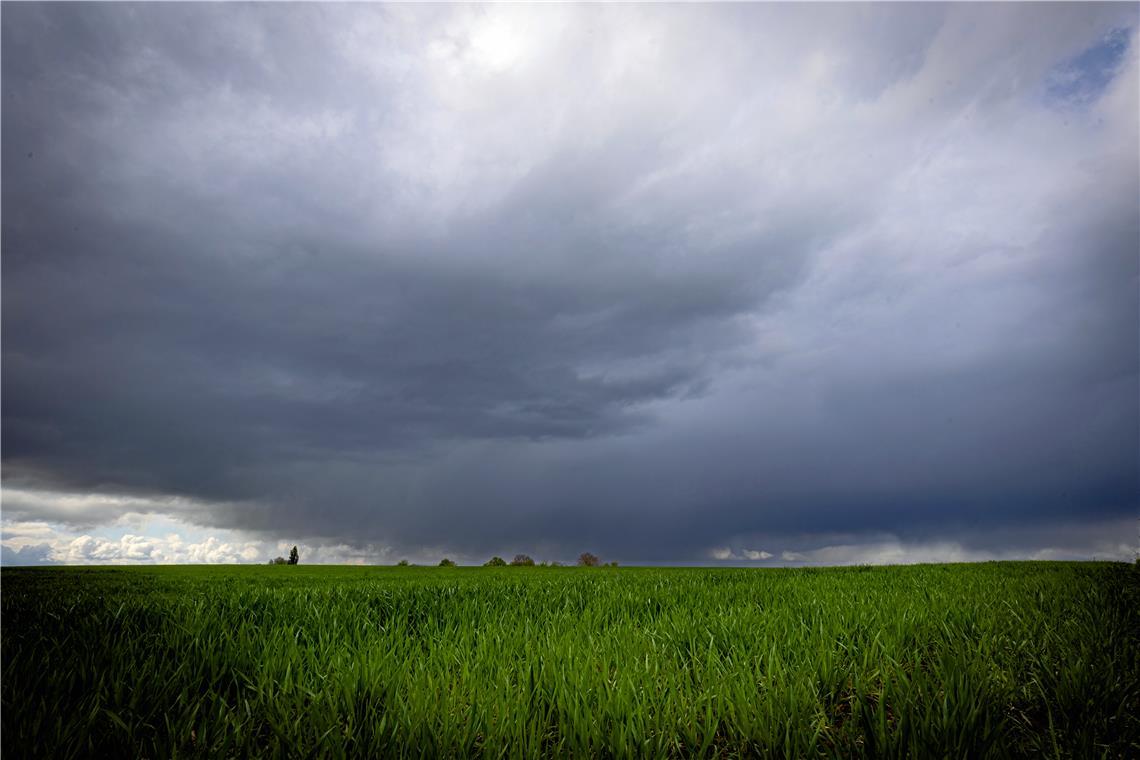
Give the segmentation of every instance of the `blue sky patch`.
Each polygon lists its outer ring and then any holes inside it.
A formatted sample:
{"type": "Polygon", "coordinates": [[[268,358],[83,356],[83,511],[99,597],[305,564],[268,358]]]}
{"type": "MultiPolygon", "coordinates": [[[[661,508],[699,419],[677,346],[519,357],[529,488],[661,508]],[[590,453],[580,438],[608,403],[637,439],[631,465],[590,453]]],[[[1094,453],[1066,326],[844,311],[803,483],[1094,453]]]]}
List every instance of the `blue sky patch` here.
{"type": "Polygon", "coordinates": [[[1117,28],[1105,34],[1098,42],[1071,59],[1053,68],[1046,80],[1046,93],[1049,100],[1076,105],[1085,105],[1097,99],[1116,75],[1130,43],[1131,29],[1117,28]]]}

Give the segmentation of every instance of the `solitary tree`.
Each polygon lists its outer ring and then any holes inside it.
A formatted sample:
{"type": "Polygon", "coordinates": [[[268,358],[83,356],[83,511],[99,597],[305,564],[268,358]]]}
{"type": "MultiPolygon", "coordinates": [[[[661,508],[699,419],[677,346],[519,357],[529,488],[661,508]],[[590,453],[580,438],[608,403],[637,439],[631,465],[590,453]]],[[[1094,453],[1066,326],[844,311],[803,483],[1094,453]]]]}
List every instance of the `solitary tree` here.
{"type": "Polygon", "coordinates": [[[439,562],[439,567],[455,567],[456,563],[448,558],[444,558],[439,562]]]}
{"type": "Polygon", "coordinates": [[[579,556],[577,564],[584,567],[596,567],[599,563],[599,558],[595,555],[589,552],[584,552],[579,556]]]}
{"type": "Polygon", "coordinates": [[[513,566],[534,566],[535,564],[534,560],[526,554],[517,554],[510,563],[513,566]]]}
{"type": "Polygon", "coordinates": [[[299,560],[299,555],[297,546],[294,546],[291,550],[289,555],[288,564],[293,565],[298,564],[299,560]]]}
{"type": "Polygon", "coordinates": [[[402,567],[407,567],[409,566],[409,562],[405,559],[401,559],[397,564],[397,566],[402,567]]]}
{"type": "Polygon", "coordinates": [[[483,565],[486,567],[502,567],[507,565],[506,561],[500,557],[494,556],[483,565]]]}

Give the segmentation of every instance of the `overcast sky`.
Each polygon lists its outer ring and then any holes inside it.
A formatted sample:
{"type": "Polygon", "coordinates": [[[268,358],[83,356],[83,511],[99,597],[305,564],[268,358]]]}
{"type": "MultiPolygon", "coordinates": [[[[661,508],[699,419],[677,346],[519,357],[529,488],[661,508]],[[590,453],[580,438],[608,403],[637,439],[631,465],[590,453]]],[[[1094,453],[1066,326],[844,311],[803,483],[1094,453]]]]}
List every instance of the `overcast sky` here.
{"type": "Polygon", "coordinates": [[[2,19],[3,562],[264,561],[300,543],[303,561],[481,561],[496,553],[568,561],[584,550],[627,563],[822,564],[1034,557],[1132,559],[1140,514],[1140,186],[1137,9],[1136,4],[586,6],[5,4],[2,19]]]}

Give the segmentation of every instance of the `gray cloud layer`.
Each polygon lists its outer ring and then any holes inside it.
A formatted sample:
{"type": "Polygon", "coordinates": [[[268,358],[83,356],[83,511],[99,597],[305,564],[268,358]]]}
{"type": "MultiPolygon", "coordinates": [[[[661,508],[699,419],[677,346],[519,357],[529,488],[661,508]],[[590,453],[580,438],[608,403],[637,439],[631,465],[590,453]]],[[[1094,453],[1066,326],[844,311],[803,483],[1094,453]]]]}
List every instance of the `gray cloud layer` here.
{"type": "MultiPolygon", "coordinates": [[[[508,547],[591,548],[633,560],[685,560],[772,537],[806,550],[832,536],[1049,546],[1049,535],[1135,516],[1139,499],[1137,9],[1127,5],[598,7],[12,5],[3,14],[3,466],[8,489],[101,493],[187,505],[181,515],[200,524],[352,545],[443,546],[474,554],[508,547]]],[[[5,498],[5,515],[84,526],[108,518],[39,499],[5,498]]]]}

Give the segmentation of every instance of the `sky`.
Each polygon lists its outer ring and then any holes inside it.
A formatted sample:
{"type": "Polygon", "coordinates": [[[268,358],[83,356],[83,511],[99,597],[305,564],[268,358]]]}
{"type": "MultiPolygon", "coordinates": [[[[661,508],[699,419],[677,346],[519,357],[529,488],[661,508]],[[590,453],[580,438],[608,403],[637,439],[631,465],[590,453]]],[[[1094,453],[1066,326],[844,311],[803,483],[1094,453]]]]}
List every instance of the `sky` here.
{"type": "Polygon", "coordinates": [[[481,562],[494,554],[571,562],[583,550],[626,564],[770,566],[1010,559],[1134,559],[1140,539],[1140,77],[1136,4],[546,5],[4,4],[2,19],[2,563],[264,562],[299,544],[302,562],[481,562]]]}

